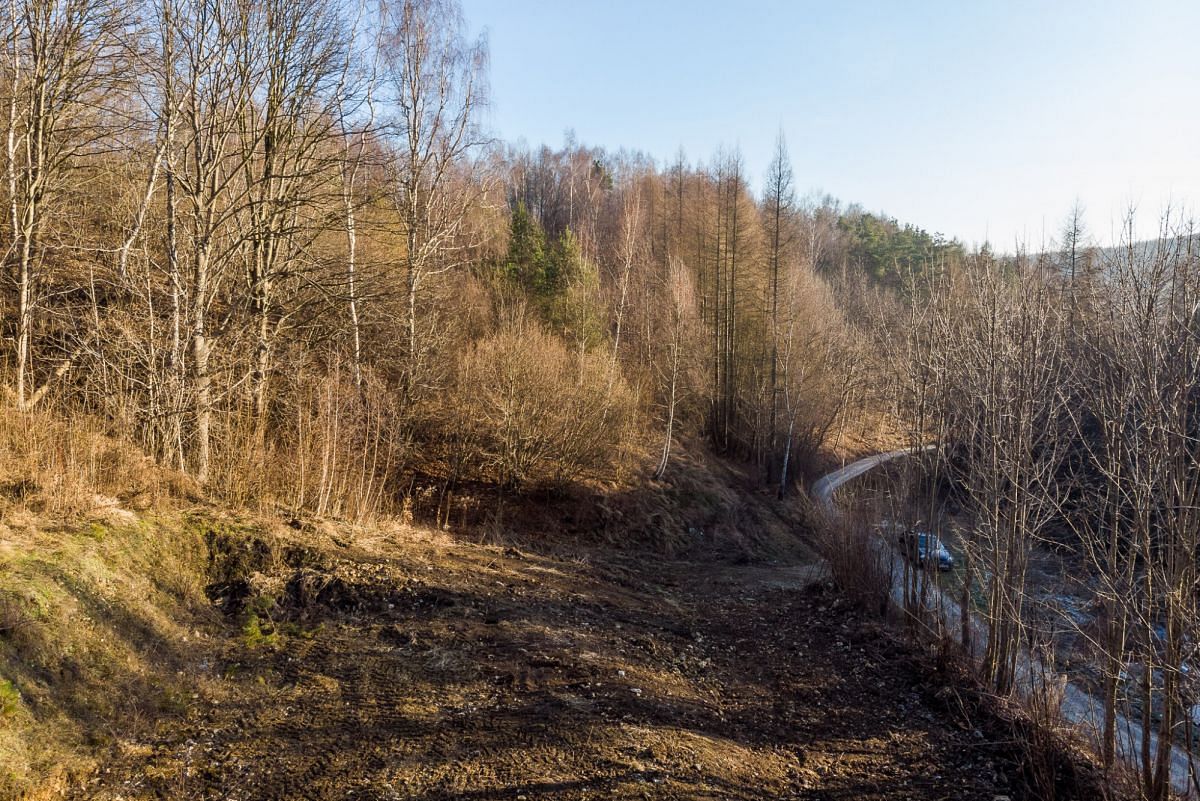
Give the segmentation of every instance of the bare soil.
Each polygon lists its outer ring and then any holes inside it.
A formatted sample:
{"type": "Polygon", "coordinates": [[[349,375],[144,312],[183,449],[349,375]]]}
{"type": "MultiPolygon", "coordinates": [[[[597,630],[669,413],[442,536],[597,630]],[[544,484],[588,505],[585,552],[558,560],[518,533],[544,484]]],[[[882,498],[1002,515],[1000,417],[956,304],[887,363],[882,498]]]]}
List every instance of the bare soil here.
{"type": "Polygon", "coordinates": [[[1021,798],[1023,766],[1010,732],[963,698],[928,658],[844,605],[810,564],[728,564],[595,549],[572,557],[456,542],[437,534],[409,530],[325,547],[224,546],[240,557],[216,563],[209,593],[219,614],[193,641],[194,694],[184,708],[114,742],[98,773],[73,787],[71,797],[105,799],[764,799],[972,799],[1021,798]]]}

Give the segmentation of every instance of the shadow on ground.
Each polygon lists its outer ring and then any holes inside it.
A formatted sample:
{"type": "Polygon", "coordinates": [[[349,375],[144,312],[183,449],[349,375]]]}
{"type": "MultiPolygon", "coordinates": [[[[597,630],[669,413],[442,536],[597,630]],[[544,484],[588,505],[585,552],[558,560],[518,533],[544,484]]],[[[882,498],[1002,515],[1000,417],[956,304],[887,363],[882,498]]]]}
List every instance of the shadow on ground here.
{"type": "Polygon", "coordinates": [[[75,798],[282,799],[583,799],[587,798],[726,799],[985,799],[1018,794],[1012,778],[1019,772],[1010,746],[992,742],[984,726],[952,715],[939,699],[940,682],[919,659],[879,628],[861,620],[825,590],[812,566],[730,565],[666,560],[660,556],[596,552],[567,560],[504,548],[416,538],[341,549],[223,578],[210,592],[225,615],[210,673],[185,716],[161,720],[152,735],[116,744],[103,772],[74,790],[75,798]]]}

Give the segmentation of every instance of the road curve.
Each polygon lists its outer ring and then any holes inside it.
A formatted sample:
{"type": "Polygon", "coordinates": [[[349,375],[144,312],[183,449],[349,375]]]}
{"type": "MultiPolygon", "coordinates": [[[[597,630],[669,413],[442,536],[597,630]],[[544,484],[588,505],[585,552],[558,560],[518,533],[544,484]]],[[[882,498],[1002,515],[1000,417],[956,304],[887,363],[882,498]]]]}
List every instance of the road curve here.
{"type": "MultiPolygon", "coordinates": [[[[884,463],[895,459],[912,455],[913,451],[907,448],[889,452],[877,454],[860,459],[822,477],[811,487],[811,493],[823,510],[831,514],[837,512],[833,500],[834,493],[844,484],[884,463]]],[[[926,450],[935,446],[926,446],[926,450]]]]}
{"type": "MultiPolygon", "coordinates": [[[[872,455],[846,465],[822,477],[812,485],[810,493],[821,509],[832,517],[839,513],[834,498],[836,491],[850,481],[885,463],[936,448],[930,445],[916,451],[905,449],[872,455]]],[[[1072,681],[1065,684],[1061,713],[1067,720],[1094,733],[1099,731],[1103,715],[1103,704],[1072,681]]],[[[1173,745],[1171,751],[1171,783],[1176,792],[1187,798],[1195,797],[1191,777],[1194,771],[1200,774],[1200,761],[1193,762],[1193,757],[1184,749],[1173,745]]],[[[1118,750],[1125,760],[1140,761],[1142,739],[1140,724],[1118,714],[1117,723],[1118,750]]],[[[933,606],[945,622],[945,630],[953,631],[961,628],[962,612],[960,605],[940,592],[935,585],[927,588],[933,606]]],[[[1046,675],[1039,662],[1022,656],[1017,672],[1017,684],[1022,690],[1031,687],[1038,676],[1046,675]]],[[[891,593],[895,603],[904,604],[904,563],[893,560],[891,593]]],[[[975,643],[986,641],[986,625],[972,614],[969,623],[975,643]]],[[[1152,750],[1157,750],[1157,736],[1152,733],[1150,739],[1152,750]]],[[[878,544],[890,553],[895,552],[880,539],[878,544]]]]}

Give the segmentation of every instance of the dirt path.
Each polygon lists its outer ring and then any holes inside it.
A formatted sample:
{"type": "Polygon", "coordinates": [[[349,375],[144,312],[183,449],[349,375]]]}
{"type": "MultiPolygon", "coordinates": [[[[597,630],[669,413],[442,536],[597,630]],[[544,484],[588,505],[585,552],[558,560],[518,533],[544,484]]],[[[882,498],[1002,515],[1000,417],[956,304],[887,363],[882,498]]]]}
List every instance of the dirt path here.
{"type": "Polygon", "coordinates": [[[881,629],[860,619],[823,588],[812,566],[736,566],[664,561],[651,555],[560,559],[495,548],[419,540],[309,554],[296,566],[224,587],[216,600],[230,612],[195,655],[204,679],[180,716],[159,721],[152,735],[115,744],[106,770],[73,793],[76,798],[121,799],[751,799],[993,799],[1007,794],[1017,767],[1008,746],[994,743],[985,726],[954,712],[956,695],[933,677],[930,667],[881,629]],[[250,610],[262,611],[257,632],[247,631],[250,610]]]}

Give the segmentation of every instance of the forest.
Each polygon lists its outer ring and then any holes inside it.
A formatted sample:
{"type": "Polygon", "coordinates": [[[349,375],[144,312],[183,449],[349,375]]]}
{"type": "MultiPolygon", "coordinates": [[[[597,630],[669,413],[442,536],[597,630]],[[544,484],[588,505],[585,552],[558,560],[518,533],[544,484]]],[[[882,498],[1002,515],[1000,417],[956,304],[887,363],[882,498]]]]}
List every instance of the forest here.
{"type": "MultiPolygon", "coordinates": [[[[737,465],[761,496],[811,512],[805,488],[839,459],[893,446],[922,455],[911,489],[918,516],[931,521],[953,508],[962,578],[912,577],[939,594],[908,598],[906,612],[977,658],[977,677],[995,694],[1009,696],[1027,684],[1031,654],[1056,682],[1071,669],[1052,662],[1063,619],[1048,625],[1030,570],[1047,553],[1063,564],[1088,612],[1073,622],[1089,687],[1104,709],[1093,744],[1104,771],[1128,762],[1139,798],[1162,800],[1181,789],[1175,753],[1194,749],[1200,688],[1192,675],[1200,640],[1200,444],[1200,243],[1189,220],[1167,213],[1156,240],[1138,241],[1131,216],[1117,246],[1096,247],[1077,206],[1053,241],[999,254],[803,188],[781,130],[766,175],[754,175],[736,147],[660,161],[641,152],[588,146],[568,132],[560,146],[507,144],[486,128],[489,52],[453,0],[144,0],[15,0],[0,10],[3,155],[0,306],[0,487],[5,497],[65,520],[104,495],[143,509],[162,493],[297,519],[314,516],[363,525],[398,518],[446,531],[502,525],[503,507],[580,495],[597,500],[645,486],[663,488],[699,463],[737,465]],[[938,611],[943,596],[968,609],[957,632],[938,611]]],[[[843,589],[887,599],[891,568],[863,571],[880,553],[865,543],[832,573],[843,589]]],[[[688,527],[664,528],[637,547],[681,548],[688,527]]]]}
{"type": "Polygon", "coordinates": [[[799,199],[782,133],[766,182],[748,174],[737,150],[661,166],[636,152],[607,153],[569,139],[561,148],[516,149],[492,138],[478,123],[487,100],[487,48],[469,38],[453,4],[408,2],[355,10],[332,2],[132,4],[76,0],[22,5],[6,19],[5,392],[14,408],[79,421],[129,438],[148,456],[222,497],[363,519],[396,508],[423,486],[448,499],[460,483],[515,489],[630,480],[669,471],[673,443],[684,437],[756,464],[781,494],[809,469],[818,445],[860,405],[868,355],[860,320],[848,319],[840,301],[891,286],[961,254],[962,247],[825,197],[799,199]]]}

